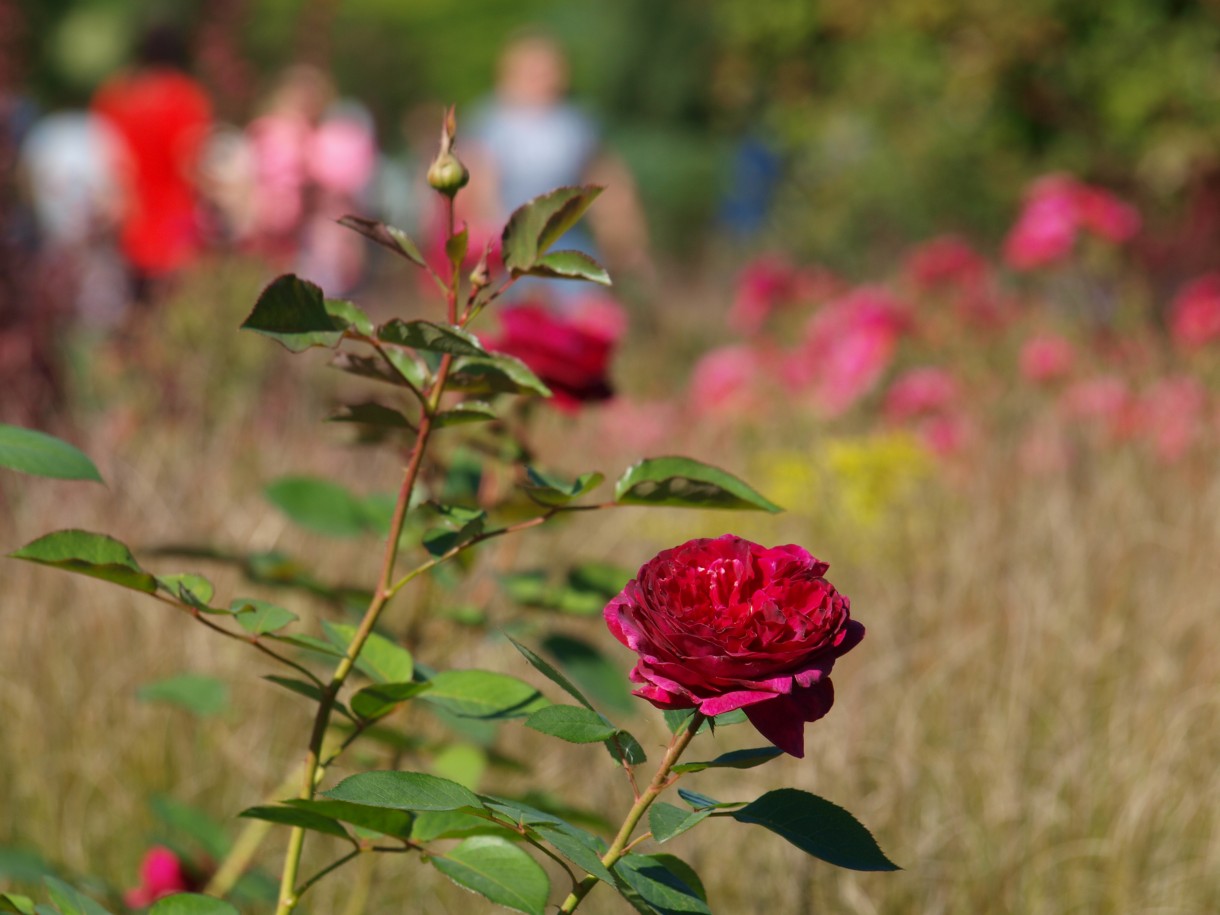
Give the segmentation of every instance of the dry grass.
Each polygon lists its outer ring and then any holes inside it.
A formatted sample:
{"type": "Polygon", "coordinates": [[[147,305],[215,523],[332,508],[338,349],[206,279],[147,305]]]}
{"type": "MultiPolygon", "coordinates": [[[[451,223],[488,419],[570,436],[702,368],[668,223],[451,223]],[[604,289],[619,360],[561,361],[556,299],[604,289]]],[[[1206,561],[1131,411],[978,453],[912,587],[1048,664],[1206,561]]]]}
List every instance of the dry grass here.
{"type": "MultiPolygon", "coordinates": [[[[715,911],[730,913],[1210,913],[1220,911],[1220,597],[1213,581],[1220,549],[1220,475],[1214,461],[1168,474],[1129,454],[1098,455],[1072,477],[1024,479],[996,449],[964,480],[918,486],[867,525],[811,485],[779,519],[630,510],[577,519],[519,544],[518,565],[577,556],[634,566],[678,539],[732,529],[762,541],[798,541],[832,562],[832,579],[850,596],[869,637],[835,669],[839,700],[832,714],[808,730],[809,757],[732,775],[703,773],[694,786],[716,797],[746,799],[783,784],[815,791],[853,810],[904,870],[894,874],[853,874],[812,862],[769,833],[732,823],[710,823],[666,846],[702,871],[715,911]]],[[[145,798],[162,791],[226,817],[264,798],[298,758],[307,729],[307,705],[256,679],[269,665],[149,600],[37,567],[7,561],[0,566],[3,620],[0,636],[0,842],[32,845],[72,872],[101,874],[118,886],[129,884],[153,823],[145,798]],[[133,701],[141,683],[183,670],[216,674],[233,685],[235,711],[200,723],[182,712],[133,701]]],[[[257,495],[262,482],[286,472],[334,473],[359,489],[390,489],[396,473],[393,459],[343,447],[334,431],[317,426],[330,390],[317,359],[293,360],[259,340],[226,352],[205,332],[206,345],[174,350],[185,383],[177,395],[190,418],[170,423],[140,403],[155,399],[130,380],[113,384],[131,410],[102,412],[82,422],[78,438],[97,459],[110,488],[6,478],[0,536],[7,550],[56,527],[104,530],[134,545],[204,539],[240,549],[282,549],[314,556],[319,577],[371,581],[375,552],[366,544],[332,545],[288,527],[257,495]]],[[[630,797],[599,749],[551,746],[509,723],[500,742],[517,754],[539,750],[537,770],[570,800],[617,811],[630,797]]],[[[398,857],[378,862],[371,912],[466,913],[480,907],[428,869],[398,857]]],[[[746,472],[767,449],[809,449],[804,429],[785,428],[746,443],[705,432],[686,432],[685,449],[746,472]]],[[[423,654],[530,676],[517,656],[493,638],[430,627],[423,654]]],[[[542,438],[564,467],[617,469],[591,418],[546,422],[542,438]]],[[[341,913],[359,871],[352,868],[318,890],[311,910],[341,913]]],[[[218,325],[233,326],[251,297],[239,279],[230,279],[224,306],[207,313],[218,325]]],[[[223,596],[254,591],[224,569],[210,570],[223,596]]],[[[746,727],[722,730],[716,750],[756,744],[746,727]]],[[[589,912],[620,912],[625,906],[602,889],[590,897],[589,912]]],[[[632,725],[648,747],[663,739],[651,716],[632,725]]],[[[570,624],[587,637],[608,641],[594,618],[570,624]]],[[[639,366],[665,356],[654,346],[630,358],[639,366]]],[[[274,872],[280,845],[272,840],[260,859],[274,872]]],[[[396,627],[412,612],[409,601],[388,620],[396,627]]],[[[509,561],[489,550],[482,563],[509,561]]]]}

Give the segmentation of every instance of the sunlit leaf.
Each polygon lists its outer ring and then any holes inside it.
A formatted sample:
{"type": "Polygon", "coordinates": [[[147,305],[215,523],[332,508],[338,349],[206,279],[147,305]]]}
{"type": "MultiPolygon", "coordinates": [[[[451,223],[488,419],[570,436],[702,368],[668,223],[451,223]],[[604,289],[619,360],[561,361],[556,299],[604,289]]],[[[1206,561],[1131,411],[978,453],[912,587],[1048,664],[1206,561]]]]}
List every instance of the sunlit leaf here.
{"type": "Polygon", "coordinates": [[[440,672],[430,678],[431,689],[421,695],[421,700],[437,705],[458,716],[478,718],[499,718],[526,717],[548,702],[533,686],[509,675],[480,670],[452,670],[440,672]]]}
{"type": "Polygon", "coordinates": [[[574,743],[590,743],[604,741],[616,733],[617,728],[598,713],[582,706],[551,705],[534,712],[524,723],[532,729],[574,743]]]}
{"type": "Polygon", "coordinates": [[[76,447],[48,434],[35,430],[0,423],[0,467],[28,474],[59,479],[103,482],[99,472],[91,460],[76,447]]]}
{"type": "Polygon", "coordinates": [[[156,592],[156,579],[140,567],[128,548],[120,542],[108,536],[81,530],[63,530],[46,535],[9,554],[12,558],[22,559],[101,579],[149,594],[156,592]]]}
{"type": "Polygon", "coordinates": [[[476,836],[464,840],[448,853],[429,859],[434,866],[461,887],[471,890],[502,906],[531,915],[544,915],[551,884],[544,870],[528,854],[515,844],[497,836],[476,836]]]}

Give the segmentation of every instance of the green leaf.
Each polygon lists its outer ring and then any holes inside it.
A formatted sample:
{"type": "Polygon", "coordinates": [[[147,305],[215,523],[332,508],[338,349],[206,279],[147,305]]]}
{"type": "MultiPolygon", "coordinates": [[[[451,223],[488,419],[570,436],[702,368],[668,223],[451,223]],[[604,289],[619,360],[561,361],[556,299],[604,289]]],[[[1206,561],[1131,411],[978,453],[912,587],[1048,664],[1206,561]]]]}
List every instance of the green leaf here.
{"type": "Polygon", "coordinates": [[[410,837],[417,842],[425,843],[441,839],[464,838],[477,835],[498,835],[507,838],[511,835],[507,829],[483,817],[463,811],[423,812],[416,817],[410,837]]]}
{"type": "Polygon", "coordinates": [[[606,740],[605,745],[612,758],[620,765],[639,765],[647,761],[646,755],[641,745],[631,734],[625,731],[620,731],[606,740]]]}
{"type": "Polygon", "coordinates": [[[302,476],[287,476],[274,481],[263,490],[267,500],[297,524],[319,534],[335,537],[354,537],[373,532],[364,502],[345,488],[329,480],[302,476]]]}
{"type": "Polygon", "coordinates": [[[0,423],[0,467],[32,475],[59,479],[103,482],[99,472],[91,460],[77,448],[55,437],[39,431],[0,423]]]}
{"type": "Polygon", "coordinates": [[[811,856],[843,868],[861,871],[891,871],[900,869],[885,856],[868,830],[848,811],[820,797],[797,789],[785,788],[768,792],[730,815],[739,822],[758,824],[776,833],[811,856]]]}
{"type": "Polygon", "coordinates": [[[51,876],[43,877],[43,882],[52,901],[63,915],[112,915],[108,911],[95,901],[66,883],[51,876]]]}
{"type": "Polygon", "coordinates": [[[159,899],[150,909],[148,915],[240,915],[237,909],[225,901],[212,897],[199,894],[181,893],[159,899]]]}
{"type": "Polygon", "coordinates": [[[469,243],[469,234],[468,227],[464,225],[462,229],[445,241],[445,251],[451,266],[455,269],[459,269],[466,257],[469,243]]]}
{"type": "Polygon", "coordinates": [[[283,608],[265,601],[251,598],[237,598],[230,604],[230,612],[234,614],[237,621],[244,629],[256,636],[274,632],[298,620],[297,615],[283,608]]]}
{"type": "Polygon", "coordinates": [[[54,871],[50,864],[37,852],[26,849],[0,847],[0,877],[23,883],[33,883],[48,875],[52,875],[54,871]]]}
{"type": "Polygon", "coordinates": [[[603,266],[587,254],[574,250],[564,250],[550,253],[538,258],[526,272],[530,275],[562,279],[584,280],[606,286],[611,286],[612,282],[609,274],[603,266]]]}
{"type": "Polygon", "coordinates": [[[350,776],[323,795],[328,798],[376,807],[410,811],[427,811],[454,810],[470,807],[482,810],[484,804],[473,792],[456,782],[424,773],[393,771],[373,771],[350,776]]]}
{"type": "MultiPolygon", "coordinates": [[[[411,681],[414,673],[414,664],[411,652],[373,631],[368,637],[356,661],[356,668],[378,683],[387,684],[399,684],[411,681]]],[[[328,638],[338,647],[346,651],[357,631],[354,625],[323,622],[323,628],[328,638]]]]}
{"type": "Polygon", "coordinates": [[[641,460],[629,468],[616,484],[615,499],[619,504],[636,505],[656,505],[709,509],[761,510],[776,513],[783,510],[736,477],[718,468],[684,457],[662,457],[641,460]]]}
{"type": "Polygon", "coordinates": [[[424,267],[426,263],[418,247],[404,231],[381,222],[352,215],[347,215],[338,220],[339,224],[351,229],[400,256],[404,257],[419,266],[424,267]]]}
{"type": "Polygon", "coordinates": [[[429,680],[432,688],[420,696],[422,700],[439,706],[455,715],[483,719],[525,717],[549,703],[533,686],[512,676],[480,670],[454,670],[439,672],[429,680]]]}
{"type": "Polygon", "coordinates": [[[416,350],[461,356],[485,357],[486,351],[475,336],[459,327],[422,320],[404,321],[400,319],[394,319],[378,328],[377,336],[382,342],[411,348],[416,350]]]}
{"type": "Polygon", "coordinates": [[[657,843],[663,843],[690,829],[712,814],[712,809],[689,811],[660,801],[649,808],[649,827],[657,843]]]}
{"type": "Polygon", "coordinates": [[[457,404],[449,410],[438,412],[433,419],[434,427],[439,428],[456,425],[495,420],[497,416],[489,404],[479,401],[467,401],[457,404]]]}
{"type": "Polygon", "coordinates": [[[341,406],[341,411],[329,417],[327,421],[358,424],[386,428],[414,429],[414,425],[399,411],[371,401],[361,403],[341,406]]]}
{"type": "Polygon", "coordinates": [[[15,915],[34,915],[35,911],[33,900],[28,897],[15,894],[0,893],[0,913],[15,913],[15,915]]]}
{"type": "Polygon", "coordinates": [[[431,683],[409,682],[380,684],[363,688],[353,695],[350,702],[352,711],[364,720],[374,720],[387,714],[401,703],[430,688],[431,683]]]}
{"type": "Polygon", "coordinates": [[[448,389],[478,394],[506,393],[517,394],[531,394],[549,398],[553,392],[520,359],[503,353],[496,353],[479,357],[462,357],[454,361],[449,378],[448,389]]]}
{"type": "Polygon", "coordinates": [[[172,596],[186,604],[204,612],[215,613],[219,612],[207,604],[214,596],[214,585],[205,577],[197,574],[183,573],[184,574],[162,575],[156,577],[158,585],[172,596]]]}
{"type": "Polygon", "coordinates": [[[101,579],[135,590],[151,594],[156,592],[156,579],[140,567],[128,548],[120,542],[108,536],[81,530],[63,530],[46,535],[9,554],[12,558],[22,559],[101,579]]]}
{"type": "Polygon", "coordinates": [[[145,702],[162,702],[180,707],[202,717],[216,715],[226,710],[229,702],[229,688],[225,683],[213,677],[196,674],[182,674],[142,686],[137,692],[137,698],[145,702]]]}
{"type": "Polygon", "coordinates": [[[549,506],[563,506],[593,490],[604,481],[604,475],[598,472],[587,473],[580,476],[573,482],[569,483],[552,476],[546,475],[535,469],[527,467],[527,481],[522,487],[530,497],[541,504],[549,506]]]}
{"type": "Polygon", "coordinates": [[[696,810],[715,809],[726,809],[743,806],[745,802],[721,802],[709,796],[688,789],[678,788],[678,795],[696,810]]]}
{"type": "Polygon", "coordinates": [[[410,813],[335,800],[317,799],[291,799],[283,802],[288,807],[350,824],[355,827],[394,837],[405,838],[411,836],[415,818],[410,813]]]}
{"type": "Polygon", "coordinates": [[[371,336],[375,327],[370,318],[356,305],[348,300],[334,299],[325,299],[324,306],[327,312],[336,322],[336,326],[342,329],[350,329],[366,337],[371,336]]]}
{"type": "Polygon", "coordinates": [[[615,661],[609,660],[600,650],[590,643],[567,635],[553,634],[545,638],[542,645],[543,649],[556,660],[563,669],[598,706],[629,715],[637,711],[639,700],[631,695],[629,683],[622,667],[615,661]]]}
{"type": "Polygon", "coordinates": [[[502,233],[502,253],[506,268],[515,276],[529,270],[554,242],[576,223],[596,197],[601,193],[602,188],[594,186],[562,187],[530,200],[512,213],[502,233]]]}
{"type": "Polygon", "coordinates": [[[464,840],[447,854],[430,859],[434,866],[458,885],[482,895],[494,903],[531,915],[544,915],[551,884],[544,870],[525,852],[515,844],[497,836],[476,836],[464,840]]]}
{"type": "Polygon", "coordinates": [[[149,806],[157,820],[167,829],[187,837],[209,857],[219,861],[227,855],[231,844],[225,827],[199,808],[164,794],[155,794],[149,800],[149,806]]]}
{"type": "Polygon", "coordinates": [[[567,678],[544,659],[527,647],[510,636],[505,636],[532,666],[574,698],[588,710],[593,711],[593,707],[578,689],[567,678]]]}
{"type": "Polygon", "coordinates": [[[389,349],[383,349],[377,357],[356,355],[349,353],[337,353],[330,362],[331,367],[356,376],[376,380],[403,388],[412,387],[418,391],[423,389],[428,383],[429,376],[425,368],[421,366],[411,354],[405,351],[389,349]]]}
{"type": "Polygon", "coordinates": [[[463,785],[476,791],[488,765],[488,754],[483,748],[469,743],[455,743],[441,749],[433,757],[430,767],[435,774],[463,785]]]}
{"type": "Polygon", "coordinates": [[[344,651],[325,641],[312,636],[296,633],[287,634],[272,634],[268,637],[274,640],[306,651],[313,652],[335,659],[343,657],[344,651]]]}
{"type": "Polygon", "coordinates": [[[627,891],[620,885],[622,893],[639,911],[664,915],[675,915],[679,913],[696,913],[700,915],[711,915],[701,881],[688,864],[671,855],[644,855],[628,854],[614,864],[614,871],[627,891]]]}
{"type": "Polygon", "coordinates": [[[281,686],[293,692],[319,702],[323,699],[322,689],[314,683],[308,681],[276,675],[264,675],[264,679],[281,686]]]}
{"type": "Polygon", "coordinates": [[[440,505],[431,506],[444,522],[445,527],[427,532],[423,538],[423,544],[430,554],[437,556],[443,555],[455,547],[468,542],[483,532],[487,516],[484,511],[460,506],[440,505]]]}
{"type": "Polygon", "coordinates": [[[343,329],[327,311],[323,292],[318,285],[289,274],[278,277],[260,294],[253,311],[240,327],[271,337],[291,351],[299,352],[312,346],[335,347],[341,338],[343,329]]]}
{"type": "Polygon", "coordinates": [[[550,705],[536,711],[525,722],[526,726],[534,730],[574,743],[589,743],[605,741],[617,732],[617,728],[597,712],[580,706],[550,705]]]}
{"type": "Polygon", "coordinates": [[[783,751],[773,746],[757,748],[732,751],[721,755],[712,760],[679,764],[673,767],[672,771],[680,773],[696,772],[711,768],[727,768],[746,769],[756,767],[783,755],[783,751]]]}
{"type": "Polygon", "coordinates": [[[285,806],[260,805],[243,810],[238,816],[253,819],[257,819],[292,827],[298,827],[324,834],[351,840],[350,836],[336,820],[314,811],[285,806]]]}

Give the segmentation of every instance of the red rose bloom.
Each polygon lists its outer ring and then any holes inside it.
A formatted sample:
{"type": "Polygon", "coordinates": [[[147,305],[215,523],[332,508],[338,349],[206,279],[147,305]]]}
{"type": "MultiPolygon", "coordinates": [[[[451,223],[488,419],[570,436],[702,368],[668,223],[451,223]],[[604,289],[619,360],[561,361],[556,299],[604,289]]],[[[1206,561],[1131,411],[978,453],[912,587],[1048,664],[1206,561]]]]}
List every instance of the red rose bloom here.
{"type": "Polygon", "coordinates": [[[585,308],[569,316],[560,316],[539,305],[525,304],[506,309],[501,315],[503,333],[499,338],[488,341],[488,348],[514,356],[524,362],[553,392],[555,405],[563,409],[576,410],[582,403],[606,400],[614,395],[608,377],[608,368],[613,349],[621,333],[621,309],[613,305],[615,320],[608,320],[607,306],[598,301],[597,308],[585,308]]]}
{"type": "Polygon", "coordinates": [[[160,846],[153,846],[145,855],[140,866],[140,885],[124,894],[124,901],[129,908],[139,908],[150,906],[160,898],[178,893],[192,892],[201,888],[204,882],[187,870],[180,858],[170,849],[160,846]]]}
{"type": "Polygon", "coordinates": [[[642,685],[635,693],[663,709],[695,708],[710,717],[740,708],[764,737],[796,758],[804,755],[803,725],[823,717],[833,705],[833,688],[829,677],[835,661],[864,638],[864,626],[850,618],[850,602],[823,577],[829,566],[796,545],[766,548],[730,534],[716,539],[697,539],[663,552],[647,563],[603,612],[613,636],[640,655],[629,679],[642,685]]]}

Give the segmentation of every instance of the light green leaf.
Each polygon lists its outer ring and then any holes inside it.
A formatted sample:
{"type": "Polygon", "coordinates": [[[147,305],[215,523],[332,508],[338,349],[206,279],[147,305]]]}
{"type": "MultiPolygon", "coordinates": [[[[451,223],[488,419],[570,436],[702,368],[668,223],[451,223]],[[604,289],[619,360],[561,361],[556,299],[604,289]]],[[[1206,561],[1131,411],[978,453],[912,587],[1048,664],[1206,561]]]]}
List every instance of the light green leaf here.
{"type": "Polygon", "coordinates": [[[524,723],[532,729],[574,743],[589,743],[605,741],[617,732],[617,728],[597,712],[581,706],[551,705],[534,712],[524,723]]]}
{"type": "Polygon", "coordinates": [[[387,714],[400,704],[430,688],[431,684],[423,681],[379,684],[361,689],[351,697],[351,707],[355,714],[366,720],[374,720],[387,714]]]}
{"type": "Polygon", "coordinates": [[[103,482],[99,472],[91,460],[76,447],[48,434],[35,430],[0,423],[0,467],[32,475],[59,479],[103,482]]]}
{"type": "Polygon", "coordinates": [[[156,578],[158,585],[172,596],[191,606],[204,612],[221,613],[208,605],[214,596],[214,586],[206,577],[197,574],[185,573],[184,574],[162,575],[156,578]]]}
{"type": "Polygon", "coordinates": [[[81,530],[63,530],[46,535],[9,554],[12,558],[22,559],[105,580],[135,590],[151,594],[156,592],[156,579],[140,567],[128,548],[120,542],[108,536],[81,530]]]}
{"type": "Polygon", "coordinates": [[[334,347],[340,340],[343,328],[327,311],[322,290],[315,284],[290,274],[278,277],[260,295],[251,314],[240,327],[271,337],[291,351],[299,352],[312,346],[334,347]]]}
{"type": "Polygon", "coordinates": [[[544,474],[536,469],[527,467],[527,481],[522,487],[530,497],[541,504],[549,506],[563,506],[592,491],[604,481],[604,475],[599,472],[592,472],[580,475],[574,482],[569,483],[552,476],[544,474]]]}
{"type": "Polygon", "coordinates": [[[461,356],[485,357],[486,351],[474,335],[456,326],[421,320],[405,321],[401,319],[394,319],[378,328],[377,336],[382,342],[424,351],[461,356]]]}
{"type": "MultiPolygon", "coordinates": [[[[414,661],[409,651],[373,631],[368,637],[356,662],[357,669],[378,683],[405,683],[411,681],[414,673],[414,661]]],[[[356,627],[349,624],[341,624],[323,621],[323,628],[331,642],[345,651],[356,634],[356,627]]]]}
{"type": "Polygon", "coordinates": [[[487,719],[496,718],[526,717],[549,702],[533,686],[514,677],[482,670],[441,671],[428,680],[433,688],[420,695],[422,700],[439,706],[449,712],[459,716],[487,719]]]}
{"type": "Polygon", "coordinates": [[[393,771],[372,771],[351,776],[323,794],[327,798],[375,807],[381,807],[409,811],[426,811],[455,810],[470,807],[482,810],[484,804],[473,792],[453,781],[424,773],[393,771]]]}
{"type": "Polygon", "coordinates": [[[159,899],[150,909],[148,915],[240,915],[237,909],[225,901],[213,897],[197,894],[181,893],[159,899]]]}
{"type": "Polygon", "coordinates": [[[458,885],[482,895],[494,903],[531,915],[544,915],[551,884],[544,870],[525,852],[515,844],[497,836],[477,836],[466,839],[445,855],[430,859],[433,865],[458,885]]]}
{"type": "Polygon", "coordinates": [[[685,832],[712,814],[712,809],[689,811],[660,801],[649,808],[649,827],[657,843],[663,843],[685,832]]]}
{"type": "Polygon", "coordinates": [[[843,868],[861,871],[892,871],[900,869],[884,855],[869,831],[848,811],[820,797],[797,789],[785,788],[768,792],[730,815],[740,822],[761,825],[781,836],[807,854],[843,868]]]}
{"type": "Polygon", "coordinates": [[[241,626],[253,635],[261,635],[277,631],[298,620],[297,615],[286,609],[262,600],[250,598],[237,598],[230,604],[230,612],[234,614],[237,621],[241,626]]]}
{"type": "Polygon", "coordinates": [[[423,812],[416,817],[410,837],[422,844],[440,839],[463,838],[478,835],[498,835],[508,838],[511,834],[506,827],[500,826],[486,818],[463,811],[423,812]]]}
{"type": "Polygon", "coordinates": [[[439,428],[456,425],[495,420],[497,416],[489,404],[479,401],[467,401],[456,405],[450,409],[439,412],[434,418],[434,427],[439,428]]]}
{"type": "Polygon", "coordinates": [[[550,253],[539,257],[526,272],[530,275],[562,279],[584,280],[605,286],[612,286],[611,277],[604,267],[591,257],[583,252],[572,250],[564,250],[550,253]]]}
{"type": "Polygon", "coordinates": [[[503,352],[480,357],[461,357],[455,361],[451,370],[447,387],[452,390],[478,394],[506,393],[527,394],[550,397],[553,392],[520,360],[503,352]]]}
{"type": "Polygon", "coordinates": [[[350,301],[337,299],[325,299],[324,306],[327,312],[336,322],[336,326],[342,329],[350,329],[363,336],[372,336],[374,326],[371,320],[363,310],[350,301]]]}
{"type": "Polygon", "coordinates": [[[629,468],[616,484],[615,499],[619,504],[638,505],[660,505],[678,507],[713,509],[759,510],[775,513],[783,510],[736,477],[716,467],[686,457],[661,457],[642,460],[629,468]]]}
{"type": "Polygon", "coordinates": [[[28,897],[15,894],[0,893],[0,913],[15,913],[15,915],[35,915],[35,908],[33,900],[28,897]]]}
{"type": "Polygon", "coordinates": [[[266,487],[264,494],[268,501],[299,525],[317,533],[334,537],[355,537],[372,532],[373,528],[362,500],[342,486],[327,479],[302,476],[288,476],[277,479],[266,487]]]}
{"type": "Polygon", "coordinates": [[[229,688],[225,683],[213,677],[196,674],[182,674],[142,686],[137,692],[137,698],[145,702],[162,702],[180,707],[202,717],[216,715],[226,710],[229,702],[229,688]]]}

